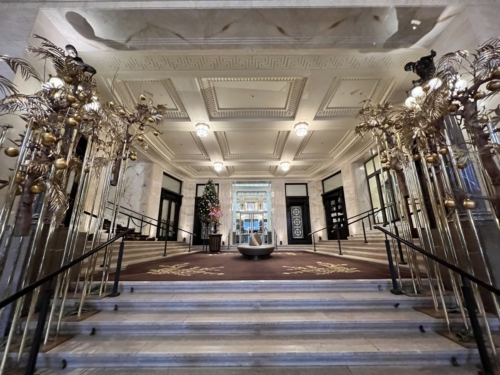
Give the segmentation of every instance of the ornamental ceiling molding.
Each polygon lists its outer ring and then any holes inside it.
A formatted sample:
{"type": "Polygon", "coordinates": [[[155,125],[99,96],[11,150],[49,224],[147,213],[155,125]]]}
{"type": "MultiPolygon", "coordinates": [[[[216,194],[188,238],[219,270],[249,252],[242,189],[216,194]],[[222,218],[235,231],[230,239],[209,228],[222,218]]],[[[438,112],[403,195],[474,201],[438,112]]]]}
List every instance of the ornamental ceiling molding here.
{"type": "Polygon", "coordinates": [[[201,153],[201,155],[199,154],[193,154],[175,155],[175,153],[171,161],[192,160],[210,160],[210,158],[203,144],[200,139],[196,134],[196,132],[190,132],[194,142],[195,142],[201,153]]]}
{"type": "Polygon", "coordinates": [[[294,119],[302,94],[305,84],[307,78],[301,77],[247,77],[245,78],[204,78],[198,79],[199,84],[209,115],[211,119],[240,118],[238,119],[249,118],[283,118],[294,119]],[[287,96],[286,103],[284,108],[256,108],[234,109],[221,109],[218,103],[220,102],[214,84],[217,82],[290,82],[290,88],[287,96]]]}
{"type": "Polygon", "coordinates": [[[132,71],[188,71],[243,70],[315,70],[338,69],[395,69],[399,68],[409,61],[417,61],[422,55],[423,48],[419,53],[408,49],[396,53],[376,52],[369,54],[360,54],[356,55],[339,53],[319,54],[312,52],[306,56],[297,54],[262,54],[218,55],[167,55],[160,52],[155,54],[144,52],[97,52],[80,53],[86,62],[94,67],[100,72],[132,71]]]}
{"type": "Polygon", "coordinates": [[[189,116],[181,99],[171,79],[167,78],[158,79],[150,78],[148,79],[123,79],[115,81],[115,87],[119,92],[127,107],[132,108],[136,105],[137,99],[133,93],[129,85],[130,82],[160,82],[174,103],[177,108],[173,109],[167,107],[167,111],[164,115],[164,119],[186,120],[190,120],[189,116]]]}
{"type": "Polygon", "coordinates": [[[323,100],[316,114],[315,119],[320,119],[340,117],[355,117],[358,113],[359,109],[363,107],[363,103],[350,107],[329,107],[330,103],[336,94],[341,84],[347,81],[377,81],[372,91],[368,96],[368,99],[376,103],[384,102],[382,101],[387,98],[395,87],[396,81],[393,77],[343,77],[341,78],[334,79],[323,100]]]}
{"type": "Polygon", "coordinates": [[[285,145],[290,132],[288,131],[279,131],[278,134],[273,153],[271,154],[231,154],[230,152],[229,143],[227,139],[226,132],[216,131],[214,133],[222,153],[223,159],[226,160],[243,160],[247,159],[258,160],[278,160],[280,159],[285,145]]]}
{"type": "Polygon", "coordinates": [[[339,149],[346,138],[350,137],[351,131],[347,131],[342,137],[340,141],[336,143],[334,147],[327,153],[303,153],[303,151],[307,145],[314,132],[315,131],[310,131],[304,138],[301,143],[293,160],[305,160],[309,159],[313,160],[322,159],[330,161],[332,157],[337,151],[339,149]]]}

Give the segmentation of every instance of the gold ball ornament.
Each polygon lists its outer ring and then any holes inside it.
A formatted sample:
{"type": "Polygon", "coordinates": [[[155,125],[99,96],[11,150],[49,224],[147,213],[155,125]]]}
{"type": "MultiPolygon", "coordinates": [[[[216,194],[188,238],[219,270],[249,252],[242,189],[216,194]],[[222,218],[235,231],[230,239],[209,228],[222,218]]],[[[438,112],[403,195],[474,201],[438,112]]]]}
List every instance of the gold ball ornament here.
{"type": "Polygon", "coordinates": [[[10,147],[5,150],[5,154],[10,157],[16,157],[18,156],[20,152],[19,149],[12,147],[10,147]]]}
{"type": "Polygon", "coordinates": [[[45,188],[45,184],[42,182],[38,182],[40,183],[35,184],[30,187],[30,192],[34,194],[39,194],[43,192],[45,188]]]}
{"type": "Polygon", "coordinates": [[[76,115],[75,118],[76,121],[81,122],[82,121],[82,117],[80,115],[76,115]]]}
{"type": "Polygon", "coordinates": [[[155,130],[154,132],[153,130],[153,134],[156,136],[160,135],[159,134],[159,132],[155,130]]]}
{"type": "Polygon", "coordinates": [[[79,102],[75,102],[71,104],[71,107],[75,109],[77,109],[81,108],[81,104],[79,102]]]}
{"type": "Polygon", "coordinates": [[[129,156],[130,160],[134,161],[137,160],[137,155],[135,154],[130,154],[129,156]]]}
{"type": "Polygon", "coordinates": [[[481,123],[488,123],[489,121],[489,117],[485,115],[484,116],[480,116],[478,119],[478,122],[481,123]]]}
{"type": "Polygon", "coordinates": [[[87,96],[83,93],[85,92],[80,92],[82,93],[78,94],[78,99],[81,101],[85,101],[86,97],[87,96]]]}
{"type": "Polygon", "coordinates": [[[500,67],[498,67],[494,69],[493,70],[491,73],[491,77],[496,79],[499,78],[500,78],[500,67]]]}
{"type": "Polygon", "coordinates": [[[65,82],[69,84],[72,83],[73,79],[71,76],[68,76],[66,75],[61,78],[65,81],[65,82]]]}
{"type": "Polygon", "coordinates": [[[79,122],[78,121],[75,117],[68,117],[66,120],[66,124],[69,126],[77,126],[79,122]]]}
{"type": "Polygon", "coordinates": [[[457,206],[456,202],[455,201],[455,200],[449,198],[445,200],[444,203],[445,206],[450,209],[455,209],[457,206]]]}
{"type": "Polygon", "coordinates": [[[124,109],[120,109],[119,112],[120,115],[125,116],[126,115],[126,111],[124,109]]]}
{"type": "Polygon", "coordinates": [[[139,135],[137,138],[137,139],[139,142],[143,142],[144,140],[143,136],[139,135]]]}
{"type": "Polygon", "coordinates": [[[459,106],[456,104],[452,104],[448,106],[448,111],[454,113],[452,112],[457,112],[459,110],[459,106]]]}
{"type": "Polygon", "coordinates": [[[16,173],[14,181],[14,182],[19,184],[20,183],[24,182],[25,180],[25,174],[20,172],[16,173]]]}
{"type": "Polygon", "coordinates": [[[412,157],[414,161],[419,161],[421,158],[419,154],[413,154],[412,157]]]}
{"type": "Polygon", "coordinates": [[[84,173],[89,173],[90,171],[90,167],[88,166],[87,165],[84,169],[84,173]]]}
{"type": "Polygon", "coordinates": [[[54,167],[59,170],[63,170],[68,168],[68,164],[64,158],[58,158],[60,159],[56,159],[53,163],[54,167]]]}
{"type": "Polygon", "coordinates": [[[391,167],[390,163],[387,163],[383,165],[383,169],[386,170],[390,170],[391,168],[391,167]]]}
{"type": "Polygon", "coordinates": [[[383,163],[387,163],[388,161],[389,160],[385,157],[384,157],[380,160],[382,164],[383,163]]]}
{"type": "Polygon", "coordinates": [[[457,168],[461,169],[465,169],[467,167],[467,163],[465,162],[457,162],[456,164],[457,168]]]}
{"type": "Polygon", "coordinates": [[[500,81],[491,81],[487,84],[486,88],[487,90],[492,91],[499,91],[500,89],[500,81]]]}
{"type": "Polygon", "coordinates": [[[41,143],[45,146],[49,146],[53,144],[57,139],[57,137],[52,133],[46,132],[41,135],[41,143]]]}
{"type": "Polygon", "coordinates": [[[140,125],[139,128],[140,131],[144,131],[145,130],[145,126],[144,125],[140,125]]]}
{"type": "Polygon", "coordinates": [[[439,149],[438,152],[438,153],[442,155],[446,155],[450,152],[449,151],[447,147],[443,147],[439,149]]]}
{"type": "Polygon", "coordinates": [[[436,159],[434,155],[435,154],[429,154],[425,156],[425,159],[427,163],[432,164],[436,161],[436,159]]]}
{"type": "Polygon", "coordinates": [[[108,103],[110,107],[115,107],[116,104],[112,101],[111,101],[108,103]]]}
{"type": "Polygon", "coordinates": [[[70,94],[68,94],[67,93],[66,98],[69,102],[74,103],[78,100],[77,99],[74,95],[70,94]]]}
{"type": "Polygon", "coordinates": [[[463,207],[469,210],[472,210],[476,208],[477,206],[476,202],[468,198],[463,201],[463,207]]]}
{"type": "Polygon", "coordinates": [[[141,101],[143,101],[147,100],[147,97],[145,95],[141,94],[139,98],[140,98],[141,101]]]}
{"type": "Polygon", "coordinates": [[[156,121],[155,120],[153,117],[148,117],[147,121],[148,119],[148,122],[152,123],[156,121]]]}
{"type": "Polygon", "coordinates": [[[428,92],[430,89],[430,85],[428,84],[426,84],[422,86],[422,88],[424,92],[428,92]]]}
{"type": "Polygon", "coordinates": [[[482,91],[477,91],[474,95],[474,99],[476,100],[480,100],[485,98],[486,97],[486,93],[482,91]]]}
{"type": "Polygon", "coordinates": [[[18,196],[22,194],[23,190],[23,189],[19,184],[16,188],[16,190],[15,195],[18,196]]]}

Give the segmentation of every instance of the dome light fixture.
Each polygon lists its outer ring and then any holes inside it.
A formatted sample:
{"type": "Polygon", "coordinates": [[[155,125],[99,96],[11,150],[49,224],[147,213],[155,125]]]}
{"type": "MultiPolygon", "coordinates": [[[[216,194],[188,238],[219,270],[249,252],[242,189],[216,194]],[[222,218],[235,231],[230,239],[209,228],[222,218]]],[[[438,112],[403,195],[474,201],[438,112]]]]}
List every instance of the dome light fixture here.
{"type": "Polygon", "coordinates": [[[424,98],[426,94],[421,86],[415,86],[411,91],[411,96],[417,99],[424,98]]]}
{"type": "Polygon", "coordinates": [[[208,124],[203,123],[200,123],[196,124],[196,132],[199,137],[206,137],[208,136],[208,132],[210,128],[208,124]]]}
{"type": "Polygon", "coordinates": [[[306,135],[308,130],[308,124],[305,122],[298,122],[294,127],[294,128],[296,135],[302,137],[306,135]]]}
{"type": "Polygon", "coordinates": [[[412,95],[405,100],[405,106],[411,109],[415,109],[418,105],[418,104],[416,100],[412,95]]]}
{"type": "Polygon", "coordinates": [[[429,86],[431,90],[435,90],[441,87],[442,83],[442,80],[440,78],[434,77],[436,78],[432,78],[428,83],[429,86]]]}
{"type": "Polygon", "coordinates": [[[280,165],[281,169],[284,171],[288,171],[290,168],[290,163],[288,162],[282,162],[280,165]]]}
{"type": "Polygon", "coordinates": [[[223,167],[223,163],[221,162],[215,162],[214,164],[214,168],[216,172],[218,172],[222,171],[223,167]]]}

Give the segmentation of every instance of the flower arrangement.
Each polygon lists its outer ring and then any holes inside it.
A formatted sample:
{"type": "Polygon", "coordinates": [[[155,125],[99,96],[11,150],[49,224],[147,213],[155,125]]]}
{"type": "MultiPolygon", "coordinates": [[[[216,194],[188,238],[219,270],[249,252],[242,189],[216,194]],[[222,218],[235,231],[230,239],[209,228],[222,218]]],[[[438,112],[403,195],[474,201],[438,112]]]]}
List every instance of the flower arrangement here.
{"type": "Polygon", "coordinates": [[[209,217],[211,222],[218,224],[220,223],[220,219],[223,215],[221,210],[220,205],[211,205],[210,208],[209,217]]]}

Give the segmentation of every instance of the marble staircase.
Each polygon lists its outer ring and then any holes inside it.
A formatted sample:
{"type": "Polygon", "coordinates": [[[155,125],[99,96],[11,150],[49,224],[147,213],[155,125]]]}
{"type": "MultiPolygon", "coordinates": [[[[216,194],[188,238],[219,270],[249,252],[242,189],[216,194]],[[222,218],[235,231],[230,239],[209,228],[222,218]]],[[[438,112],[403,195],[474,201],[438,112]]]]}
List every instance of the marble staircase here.
{"type": "MultiPolygon", "coordinates": [[[[129,368],[182,367],[341,366],[389,366],[443,365],[451,367],[452,357],[460,364],[478,363],[477,350],[463,348],[435,332],[447,330],[444,319],[435,319],[414,309],[432,306],[432,299],[427,295],[409,296],[391,294],[389,280],[317,280],[310,281],[123,282],[120,286],[121,295],[115,298],[88,297],[87,305],[101,311],[81,321],[63,320],[62,333],[75,336],[46,353],[40,353],[37,365],[41,368],[58,368],[64,360],[69,368],[100,368],[104,369],[129,368]]],[[[460,317],[451,317],[451,324],[454,329],[460,329],[460,317]]],[[[498,321],[491,319],[492,329],[498,329],[498,321]]],[[[78,300],[68,300],[68,306],[78,300]]]]}

